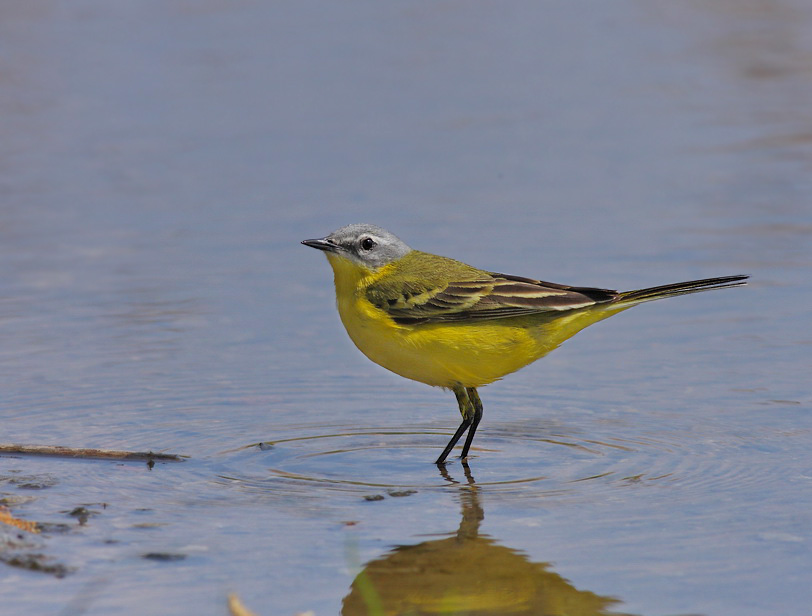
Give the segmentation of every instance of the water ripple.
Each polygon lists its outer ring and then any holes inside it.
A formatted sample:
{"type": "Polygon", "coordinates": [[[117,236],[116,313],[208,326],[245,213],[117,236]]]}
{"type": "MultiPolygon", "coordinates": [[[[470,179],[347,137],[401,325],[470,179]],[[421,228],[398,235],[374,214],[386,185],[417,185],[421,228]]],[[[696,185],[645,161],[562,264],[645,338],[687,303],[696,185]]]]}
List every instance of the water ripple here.
{"type": "MultiPolygon", "coordinates": [[[[478,436],[468,463],[478,485],[486,491],[521,499],[595,498],[597,492],[670,485],[699,492],[724,488],[760,480],[764,469],[744,461],[750,445],[728,434],[698,434],[688,431],[625,436],[621,425],[588,434],[537,423],[533,428],[523,424],[489,425],[487,431],[478,436]]],[[[388,427],[374,427],[298,425],[281,428],[272,439],[249,444],[216,454],[218,482],[242,490],[262,493],[272,491],[278,496],[308,493],[313,496],[323,490],[363,495],[375,490],[441,490],[456,482],[449,477],[457,474],[461,462],[453,460],[442,474],[432,462],[451,432],[431,425],[419,425],[407,430],[388,427]]]]}

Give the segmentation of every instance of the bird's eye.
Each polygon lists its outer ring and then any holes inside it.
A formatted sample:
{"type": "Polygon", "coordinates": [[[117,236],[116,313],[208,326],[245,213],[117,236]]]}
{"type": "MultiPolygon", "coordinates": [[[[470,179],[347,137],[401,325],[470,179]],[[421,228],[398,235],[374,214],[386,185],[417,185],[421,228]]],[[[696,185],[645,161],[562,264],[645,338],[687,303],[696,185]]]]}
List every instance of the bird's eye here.
{"type": "Polygon", "coordinates": [[[374,240],[370,237],[366,237],[361,240],[360,245],[363,250],[368,251],[372,249],[376,244],[374,240]]]}

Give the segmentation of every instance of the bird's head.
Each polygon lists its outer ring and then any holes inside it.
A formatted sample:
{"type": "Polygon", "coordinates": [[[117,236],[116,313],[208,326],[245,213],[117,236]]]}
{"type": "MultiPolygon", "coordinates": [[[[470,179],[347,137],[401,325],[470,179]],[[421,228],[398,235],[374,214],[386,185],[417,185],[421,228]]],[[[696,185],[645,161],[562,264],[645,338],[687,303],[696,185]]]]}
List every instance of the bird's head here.
{"type": "Polygon", "coordinates": [[[338,266],[346,265],[341,261],[346,261],[369,272],[374,272],[408,254],[412,249],[395,235],[380,227],[370,224],[353,224],[342,227],[323,238],[304,240],[302,244],[324,251],[334,269],[338,266]]]}

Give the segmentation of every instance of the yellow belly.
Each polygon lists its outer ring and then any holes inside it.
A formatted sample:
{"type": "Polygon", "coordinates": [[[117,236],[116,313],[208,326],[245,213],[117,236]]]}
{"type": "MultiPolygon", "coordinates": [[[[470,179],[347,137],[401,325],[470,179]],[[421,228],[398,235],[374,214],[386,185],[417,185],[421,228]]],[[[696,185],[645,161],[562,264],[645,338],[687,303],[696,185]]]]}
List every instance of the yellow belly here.
{"type": "Polygon", "coordinates": [[[348,333],[355,344],[368,358],[391,371],[407,378],[435,386],[450,387],[457,384],[473,387],[486,384],[520,368],[535,359],[532,342],[526,331],[518,328],[504,328],[497,334],[494,327],[458,324],[440,325],[436,324],[405,326],[399,326],[387,319],[370,319],[359,310],[342,310],[341,316],[348,333]]]}
{"type": "Polygon", "coordinates": [[[401,376],[430,385],[449,388],[457,384],[469,387],[483,386],[519,369],[549,353],[564,341],[585,327],[612,314],[608,311],[574,311],[570,313],[473,322],[397,325],[384,313],[362,299],[349,302],[339,302],[339,311],[343,324],[354,343],[370,360],[401,376]]]}

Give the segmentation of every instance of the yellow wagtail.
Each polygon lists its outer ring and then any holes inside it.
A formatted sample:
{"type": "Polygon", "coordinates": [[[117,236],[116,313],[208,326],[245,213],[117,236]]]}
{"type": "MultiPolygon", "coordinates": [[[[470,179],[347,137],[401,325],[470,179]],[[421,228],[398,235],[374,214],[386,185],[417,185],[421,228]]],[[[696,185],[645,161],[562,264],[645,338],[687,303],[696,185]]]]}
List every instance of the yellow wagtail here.
{"type": "Polygon", "coordinates": [[[442,464],[463,434],[469,430],[460,458],[465,460],[484,409],[476,390],[539,359],[584,328],[641,302],[713,289],[744,285],[748,276],[737,275],[690,281],[625,292],[596,288],[575,287],[481,270],[449,258],[414,250],[390,232],[371,224],[353,224],[342,228],[321,239],[303,240],[303,244],[324,251],[333,270],[339,315],[352,341],[370,360],[403,377],[454,391],[463,421],[435,463],[442,464]]]}

